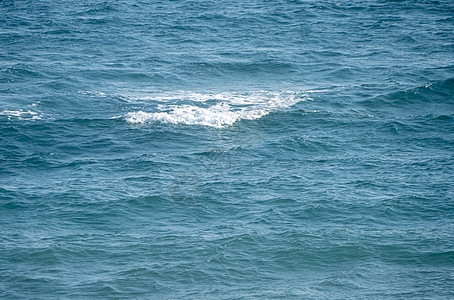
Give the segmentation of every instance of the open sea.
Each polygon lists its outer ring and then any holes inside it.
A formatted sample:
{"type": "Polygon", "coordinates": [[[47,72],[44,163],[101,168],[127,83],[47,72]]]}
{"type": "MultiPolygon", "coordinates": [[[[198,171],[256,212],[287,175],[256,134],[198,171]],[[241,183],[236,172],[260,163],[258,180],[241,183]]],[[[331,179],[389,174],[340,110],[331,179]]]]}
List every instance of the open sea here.
{"type": "Polygon", "coordinates": [[[280,0],[117,0],[0,0],[0,299],[454,299],[454,2],[450,0],[354,0],[350,1],[280,0]]]}

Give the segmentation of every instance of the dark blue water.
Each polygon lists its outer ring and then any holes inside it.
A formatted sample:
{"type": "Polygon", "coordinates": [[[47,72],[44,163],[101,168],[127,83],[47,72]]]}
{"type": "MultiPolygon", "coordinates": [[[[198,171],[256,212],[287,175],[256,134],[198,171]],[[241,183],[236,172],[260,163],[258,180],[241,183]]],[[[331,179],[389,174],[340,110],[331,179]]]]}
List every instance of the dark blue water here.
{"type": "Polygon", "coordinates": [[[189,1],[90,1],[2,0],[0,10],[0,299],[391,299],[454,299],[454,3],[450,1],[283,1],[189,1]]]}

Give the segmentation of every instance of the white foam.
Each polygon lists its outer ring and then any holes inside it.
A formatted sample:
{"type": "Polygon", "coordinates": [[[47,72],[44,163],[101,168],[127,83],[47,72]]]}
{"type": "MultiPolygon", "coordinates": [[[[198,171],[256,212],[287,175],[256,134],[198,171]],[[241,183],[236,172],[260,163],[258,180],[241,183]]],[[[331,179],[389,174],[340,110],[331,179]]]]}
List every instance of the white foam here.
{"type": "Polygon", "coordinates": [[[0,115],[3,115],[8,116],[8,119],[12,119],[12,117],[15,117],[22,120],[23,119],[30,119],[32,120],[41,119],[42,116],[35,112],[29,110],[25,111],[21,109],[22,110],[5,110],[1,112],[0,111],[0,115]]]}
{"type": "Polygon", "coordinates": [[[301,101],[309,99],[307,96],[294,92],[274,92],[258,91],[260,92],[240,93],[224,93],[216,94],[186,93],[178,93],[175,95],[166,95],[155,97],[148,97],[142,100],[162,102],[157,107],[158,112],[146,112],[142,111],[134,112],[129,112],[125,117],[126,121],[132,124],[142,124],[152,122],[158,122],[170,124],[200,125],[220,128],[225,126],[229,126],[242,119],[252,120],[260,118],[268,114],[273,111],[289,107],[301,101]],[[180,101],[187,101],[192,104],[175,104],[180,101]]]}

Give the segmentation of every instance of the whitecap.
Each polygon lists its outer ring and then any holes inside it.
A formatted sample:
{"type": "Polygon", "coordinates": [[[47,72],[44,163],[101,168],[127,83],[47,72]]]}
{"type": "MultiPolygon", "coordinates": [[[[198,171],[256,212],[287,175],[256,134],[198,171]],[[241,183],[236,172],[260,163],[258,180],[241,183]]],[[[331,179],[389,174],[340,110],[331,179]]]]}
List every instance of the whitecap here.
{"type": "Polygon", "coordinates": [[[8,119],[12,119],[14,117],[21,120],[24,119],[34,120],[41,119],[42,116],[40,115],[36,112],[29,110],[25,111],[21,109],[19,110],[4,110],[0,112],[0,115],[3,115],[8,117],[8,119]]]}
{"type": "Polygon", "coordinates": [[[252,120],[260,118],[274,111],[287,108],[301,101],[309,99],[306,95],[299,93],[286,91],[284,92],[277,92],[257,91],[259,92],[238,93],[201,94],[192,92],[186,93],[181,92],[174,95],[166,95],[154,97],[148,97],[142,100],[161,102],[154,108],[158,111],[150,112],[139,111],[126,113],[125,119],[128,123],[135,124],[143,124],[153,122],[159,122],[167,124],[201,125],[215,127],[219,128],[232,125],[236,122],[243,119],[252,120]],[[182,101],[190,102],[190,104],[176,104],[182,101]]]}

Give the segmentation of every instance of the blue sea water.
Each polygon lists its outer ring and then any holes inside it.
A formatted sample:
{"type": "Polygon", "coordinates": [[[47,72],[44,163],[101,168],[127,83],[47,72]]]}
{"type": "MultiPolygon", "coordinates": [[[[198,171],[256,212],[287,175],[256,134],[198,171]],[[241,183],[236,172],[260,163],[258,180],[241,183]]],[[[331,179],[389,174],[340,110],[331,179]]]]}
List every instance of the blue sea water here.
{"type": "Polygon", "coordinates": [[[392,1],[236,0],[112,1],[90,0],[2,0],[0,10],[0,299],[442,299],[454,299],[454,1],[392,1]]]}

